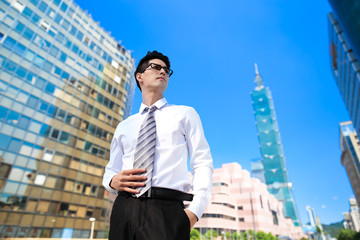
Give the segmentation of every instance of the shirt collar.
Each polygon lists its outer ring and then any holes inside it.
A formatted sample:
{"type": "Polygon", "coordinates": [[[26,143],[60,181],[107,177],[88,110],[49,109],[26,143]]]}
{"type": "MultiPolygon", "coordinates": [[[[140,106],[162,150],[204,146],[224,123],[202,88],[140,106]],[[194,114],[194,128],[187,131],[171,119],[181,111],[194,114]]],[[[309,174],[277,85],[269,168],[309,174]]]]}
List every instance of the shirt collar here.
{"type": "MultiPolygon", "coordinates": [[[[164,98],[163,98],[159,100],[153,104],[153,105],[157,107],[157,109],[159,109],[163,107],[168,104],[166,99],[164,98]]],[[[151,107],[149,106],[148,106],[143,103],[142,102],[139,110],[140,115],[141,114],[143,113],[145,108],[147,107],[151,107]]]]}

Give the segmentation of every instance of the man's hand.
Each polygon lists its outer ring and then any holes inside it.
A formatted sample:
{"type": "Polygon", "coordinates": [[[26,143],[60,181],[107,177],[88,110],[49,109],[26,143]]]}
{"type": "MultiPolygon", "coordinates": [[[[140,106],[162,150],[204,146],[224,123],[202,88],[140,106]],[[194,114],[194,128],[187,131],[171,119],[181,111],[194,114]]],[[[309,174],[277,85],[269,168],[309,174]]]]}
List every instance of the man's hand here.
{"type": "Polygon", "coordinates": [[[138,168],[140,169],[133,169],[120,171],[119,173],[112,178],[110,185],[112,188],[118,191],[124,191],[135,194],[139,193],[139,191],[132,188],[137,187],[141,187],[145,186],[145,185],[144,181],[147,179],[146,176],[142,175],[137,175],[137,174],[146,172],[146,169],[142,168],[138,168]]]}
{"type": "Polygon", "coordinates": [[[197,216],[192,212],[190,210],[186,209],[184,209],[184,210],[188,217],[190,222],[190,229],[192,229],[192,228],[198,220],[197,216]]]}

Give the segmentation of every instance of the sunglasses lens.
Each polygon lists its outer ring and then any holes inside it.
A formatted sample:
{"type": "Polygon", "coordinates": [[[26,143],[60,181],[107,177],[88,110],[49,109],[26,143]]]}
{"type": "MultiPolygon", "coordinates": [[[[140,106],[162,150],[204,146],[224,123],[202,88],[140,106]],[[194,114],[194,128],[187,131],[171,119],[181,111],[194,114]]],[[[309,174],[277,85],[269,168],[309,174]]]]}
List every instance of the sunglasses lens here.
{"type": "Polygon", "coordinates": [[[156,64],[152,64],[152,68],[158,71],[160,71],[162,67],[161,66],[156,64]]]}

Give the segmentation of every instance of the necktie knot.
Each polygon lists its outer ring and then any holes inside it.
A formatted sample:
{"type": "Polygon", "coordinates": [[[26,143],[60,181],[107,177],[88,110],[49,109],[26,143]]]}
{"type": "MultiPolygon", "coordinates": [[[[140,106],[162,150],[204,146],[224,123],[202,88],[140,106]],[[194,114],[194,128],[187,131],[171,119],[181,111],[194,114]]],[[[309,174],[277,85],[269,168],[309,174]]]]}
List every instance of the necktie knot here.
{"type": "Polygon", "coordinates": [[[149,107],[147,107],[146,106],[145,111],[151,113],[155,111],[156,109],[157,111],[157,107],[153,105],[149,107]]]}

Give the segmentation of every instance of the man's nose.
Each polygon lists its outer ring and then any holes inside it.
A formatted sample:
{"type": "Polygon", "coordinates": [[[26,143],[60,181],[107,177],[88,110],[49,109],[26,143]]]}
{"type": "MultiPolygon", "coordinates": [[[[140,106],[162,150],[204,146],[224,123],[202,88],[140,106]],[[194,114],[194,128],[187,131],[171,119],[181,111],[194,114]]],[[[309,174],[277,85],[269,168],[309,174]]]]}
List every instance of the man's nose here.
{"type": "Polygon", "coordinates": [[[165,75],[166,73],[163,67],[162,69],[161,67],[160,72],[160,73],[165,75]]]}

